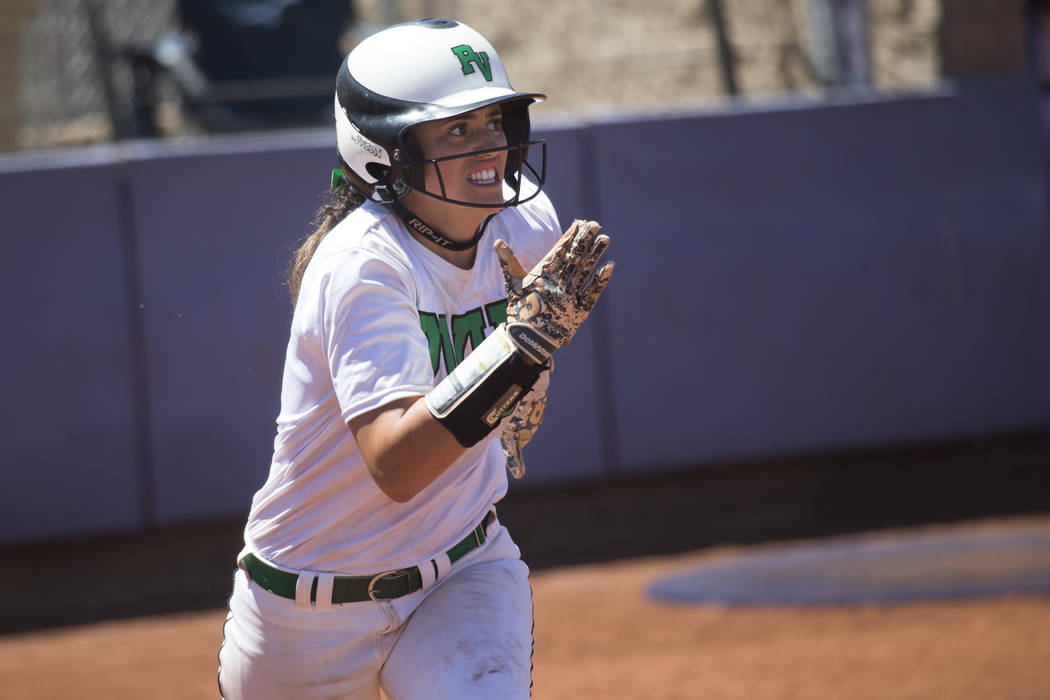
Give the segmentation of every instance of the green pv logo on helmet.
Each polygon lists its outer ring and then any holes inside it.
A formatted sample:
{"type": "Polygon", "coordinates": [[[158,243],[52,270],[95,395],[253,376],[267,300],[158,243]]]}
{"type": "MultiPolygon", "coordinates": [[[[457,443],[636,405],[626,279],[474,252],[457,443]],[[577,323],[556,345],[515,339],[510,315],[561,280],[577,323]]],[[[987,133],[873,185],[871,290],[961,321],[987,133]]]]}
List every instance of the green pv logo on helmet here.
{"type": "Polygon", "coordinates": [[[456,55],[460,62],[462,69],[464,75],[469,75],[475,72],[475,65],[480,70],[486,81],[492,81],[492,76],[489,58],[486,52],[475,52],[469,45],[463,44],[454,47],[450,50],[456,55]]]}

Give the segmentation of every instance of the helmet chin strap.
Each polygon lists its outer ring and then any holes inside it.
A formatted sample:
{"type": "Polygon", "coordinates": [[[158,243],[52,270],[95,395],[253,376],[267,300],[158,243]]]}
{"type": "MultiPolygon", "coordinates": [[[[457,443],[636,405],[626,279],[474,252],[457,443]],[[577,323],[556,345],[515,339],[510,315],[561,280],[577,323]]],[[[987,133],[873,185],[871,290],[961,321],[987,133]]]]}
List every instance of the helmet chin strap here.
{"type": "Polygon", "coordinates": [[[467,250],[477,245],[484,233],[490,220],[496,215],[489,214],[480,225],[472,238],[464,242],[458,242],[454,241],[410,211],[398,201],[390,203],[391,208],[402,220],[408,228],[418,233],[427,239],[447,250],[456,251],[467,250]]]}

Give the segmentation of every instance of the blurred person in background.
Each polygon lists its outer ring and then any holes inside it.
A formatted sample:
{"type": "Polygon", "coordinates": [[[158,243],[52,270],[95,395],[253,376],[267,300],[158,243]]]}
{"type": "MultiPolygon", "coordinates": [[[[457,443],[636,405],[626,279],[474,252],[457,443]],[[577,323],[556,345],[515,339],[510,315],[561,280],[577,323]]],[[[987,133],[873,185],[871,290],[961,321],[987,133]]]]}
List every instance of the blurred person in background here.
{"type": "Polygon", "coordinates": [[[340,37],[355,17],[350,1],[314,0],[177,0],[176,9],[184,31],[195,48],[192,58],[207,85],[206,92],[188,97],[195,102],[189,107],[210,131],[220,131],[302,125],[319,125],[330,119],[330,94],[313,89],[319,77],[328,75],[342,57],[339,47],[340,37]]]}

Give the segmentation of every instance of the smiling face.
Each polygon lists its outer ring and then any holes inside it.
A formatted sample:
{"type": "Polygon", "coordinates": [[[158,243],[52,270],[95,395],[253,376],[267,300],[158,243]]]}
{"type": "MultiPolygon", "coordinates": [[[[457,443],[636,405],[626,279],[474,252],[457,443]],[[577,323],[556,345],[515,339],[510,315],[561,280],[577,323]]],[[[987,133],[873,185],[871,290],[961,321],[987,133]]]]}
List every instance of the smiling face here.
{"type": "MultiPolygon", "coordinates": [[[[405,205],[411,211],[457,240],[469,239],[485,217],[499,210],[504,205],[503,180],[507,159],[507,150],[452,158],[424,166],[424,182],[427,192],[441,196],[443,184],[445,198],[480,204],[492,204],[491,208],[469,207],[442,201],[415,191],[406,196],[405,205]]],[[[419,145],[425,160],[444,158],[481,150],[506,147],[507,141],[502,126],[500,106],[496,105],[483,108],[449,119],[421,124],[413,128],[413,135],[419,145]]]]}

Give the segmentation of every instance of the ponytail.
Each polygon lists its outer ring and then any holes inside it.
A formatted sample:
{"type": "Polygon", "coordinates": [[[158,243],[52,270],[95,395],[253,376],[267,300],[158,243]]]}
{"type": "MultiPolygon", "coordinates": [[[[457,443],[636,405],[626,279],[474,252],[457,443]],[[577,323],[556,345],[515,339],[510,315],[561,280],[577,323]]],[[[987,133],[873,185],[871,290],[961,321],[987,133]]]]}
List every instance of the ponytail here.
{"type": "Polygon", "coordinates": [[[333,187],[331,196],[318,210],[311,223],[316,226],[315,231],[305,239],[290,262],[287,273],[287,281],[293,307],[296,303],[298,298],[303,275],[318,246],[331,229],[365,201],[364,195],[344,182],[337,187],[333,187]]]}

